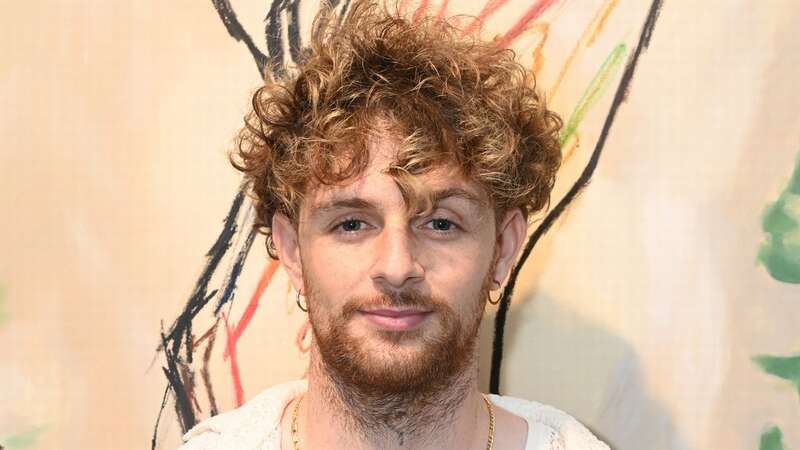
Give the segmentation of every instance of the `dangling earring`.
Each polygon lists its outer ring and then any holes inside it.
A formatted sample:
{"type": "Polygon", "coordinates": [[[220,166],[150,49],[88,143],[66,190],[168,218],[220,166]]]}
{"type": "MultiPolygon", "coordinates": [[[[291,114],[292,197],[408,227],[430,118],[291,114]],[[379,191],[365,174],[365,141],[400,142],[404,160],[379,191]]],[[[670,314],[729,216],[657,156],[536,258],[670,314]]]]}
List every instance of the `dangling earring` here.
{"type": "Polygon", "coordinates": [[[298,308],[305,312],[309,312],[308,311],[307,307],[303,307],[300,302],[300,291],[298,290],[297,292],[296,301],[298,308]]]}

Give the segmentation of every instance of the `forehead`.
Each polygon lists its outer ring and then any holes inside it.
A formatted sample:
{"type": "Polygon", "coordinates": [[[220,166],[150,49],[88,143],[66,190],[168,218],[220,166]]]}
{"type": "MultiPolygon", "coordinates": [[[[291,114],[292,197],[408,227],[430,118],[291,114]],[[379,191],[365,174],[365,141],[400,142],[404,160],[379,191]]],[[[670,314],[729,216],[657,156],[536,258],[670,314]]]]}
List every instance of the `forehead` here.
{"type": "MultiPolygon", "coordinates": [[[[397,179],[391,173],[398,170],[389,171],[398,161],[399,143],[396,139],[385,137],[371,138],[368,144],[369,152],[369,163],[363,172],[357,176],[340,184],[334,185],[317,185],[310,188],[306,194],[306,204],[304,209],[312,213],[328,208],[332,205],[348,200],[365,200],[372,205],[395,206],[407,206],[409,202],[419,205],[425,205],[426,198],[434,202],[448,200],[464,203],[477,211],[490,208],[490,201],[483,188],[476,182],[464,176],[461,169],[454,164],[439,164],[421,173],[404,177],[407,181],[411,181],[408,191],[404,194],[397,179]],[[406,195],[414,198],[405,198],[406,195]]],[[[357,201],[351,202],[351,206],[357,205],[357,201]]]]}

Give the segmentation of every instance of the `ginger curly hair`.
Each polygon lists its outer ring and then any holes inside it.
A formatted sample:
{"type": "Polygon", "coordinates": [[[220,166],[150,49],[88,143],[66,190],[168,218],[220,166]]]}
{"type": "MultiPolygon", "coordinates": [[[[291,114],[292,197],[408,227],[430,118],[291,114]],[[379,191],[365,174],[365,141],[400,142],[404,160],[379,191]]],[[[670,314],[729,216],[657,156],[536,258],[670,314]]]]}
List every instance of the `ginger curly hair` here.
{"type": "Polygon", "coordinates": [[[255,92],[230,161],[243,175],[255,199],[256,226],[266,237],[269,256],[277,260],[270,225],[276,211],[287,215],[295,225],[304,196],[310,186],[338,184],[362,173],[369,163],[368,134],[387,122],[401,147],[395,162],[387,172],[394,177],[408,206],[416,208],[414,176],[445,164],[455,164],[466,178],[475,181],[487,193],[498,220],[509,208],[520,208],[527,221],[533,213],[547,207],[561,158],[558,134],[563,122],[557,114],[547,109],[543,98],[536,90],[534,76],[516,61],[514,52],[474,37],[466,37],[447,19],[427,18],[413,21],[370,0],[355,0],[347,16],[341,22],[330,9],[323,8],[313,22],[311,40],[303,61],[281,78],[266,77],[266,83],[255,92]]]}

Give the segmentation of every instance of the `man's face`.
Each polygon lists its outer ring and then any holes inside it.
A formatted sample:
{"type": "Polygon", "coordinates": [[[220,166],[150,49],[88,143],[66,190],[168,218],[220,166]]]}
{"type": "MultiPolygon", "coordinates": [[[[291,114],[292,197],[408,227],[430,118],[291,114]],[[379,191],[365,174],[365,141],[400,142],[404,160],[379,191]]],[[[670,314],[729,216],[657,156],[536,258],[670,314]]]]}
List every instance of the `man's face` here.
{"type": "Polygon", "coordinates": [[[419,216],[407,210],[398,185],[385,171],[394,158],[394,141],[378,137],[370,142],[371,161],[365,172],[348,184],[318,189],[308,195],[300,214],[298,240],[304,287],[316,344],[327,367],[342,382],[368,389],[395,392],[424,389],[445,381],[466,368],[474,356],[476,338],[492,276],[496,244],[494,215],[480,189],[448,168],[436,169],[418,176],[425,191],[443,193],[430,214],[419,216]]]}

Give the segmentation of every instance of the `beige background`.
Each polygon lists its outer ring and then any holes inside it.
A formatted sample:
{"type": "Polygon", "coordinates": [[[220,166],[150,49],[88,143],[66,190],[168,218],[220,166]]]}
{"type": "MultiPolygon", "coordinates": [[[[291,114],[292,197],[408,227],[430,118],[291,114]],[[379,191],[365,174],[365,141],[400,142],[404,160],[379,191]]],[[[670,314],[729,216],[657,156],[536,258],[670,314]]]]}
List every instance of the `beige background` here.
{"type": "MultiPolygon", "coordinates": [[[[649,49],[642,57],[627,101],[620,110],[592,184],[535,250],[522,275],[509,318],[502,386],[505,393],[554,405],[574,415],[618,450],[752,450],[768,425],[780,425],[788,448],[800,448],[800,404],[793,384],[764,373],[749,359],[756,354],[792,355],[800,351],[800,286],[777,282],[756,262],[763,209],[784,190],[800,147],[800,37],[800,7],[790,1],[666,1],[649,49]]],[[[229,37],[210,1],[72,1],[4,2],[0,23],[0,203],[3,213],[0,230],[0,444],[10,448],[63,449],[147,449],[166,382],[155,352],[161,320],[169,324],[182,309],[240,181],[224,159],[259,77],[246,48],[229,37]]],[[[551,105],[567,118],[603,61],[618,43],[634,47],[649,4],[643,1],[557,1],[536,23],[549,25],[539,85],[549,92],[592,17],[605,6],[612,12],[594,44],[580,47],[551,105]]],[[[307,358],[294,345],[304,318],[287,295],[286,276],[279,270],[238,349],[245,395],[302,375],[307,358]]],[[[621,73],[619,68],[578,129],[581,144],[563,168],[556,200],[575,178],[593,148],[621,73]]],[[[232,314],[237,319],[265,264],[262,239],[250,255],[232,314]]],[[[267,2],[232,1],[248,32],[261,44],[267,2]]],[[[533,2],[511,0],[487,21],[488,36],[508,29],[533,2]]],[[[215,385],[223,409],[235,406],[227,366],[220,353],[211,361],[215,385]]],[[[169,407],[160,426],[161,448],[177,447],[180,431],[169,407]]],[[[513,43],[529,67],[541,35],[535,28],[513,43]]],[[[483,329],[484,387],[487,383],[492,310],[483,329]]],[[[450,12],[479,13],[483,1],[452,2],[450,12]]],[[[305,0],[302,11],[304,34],[317,3],[305,0]]]]}

